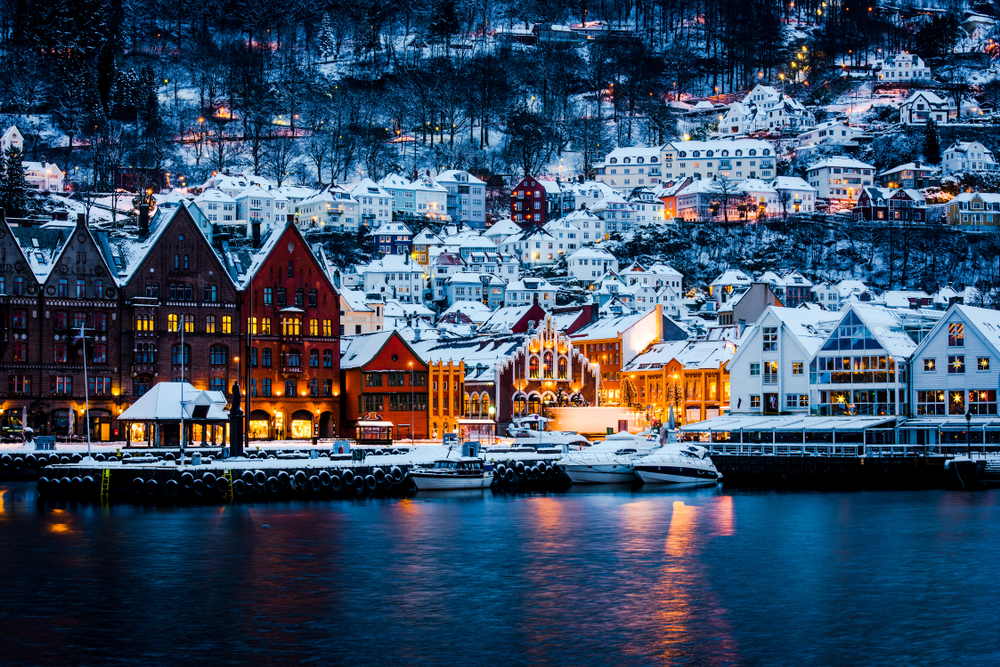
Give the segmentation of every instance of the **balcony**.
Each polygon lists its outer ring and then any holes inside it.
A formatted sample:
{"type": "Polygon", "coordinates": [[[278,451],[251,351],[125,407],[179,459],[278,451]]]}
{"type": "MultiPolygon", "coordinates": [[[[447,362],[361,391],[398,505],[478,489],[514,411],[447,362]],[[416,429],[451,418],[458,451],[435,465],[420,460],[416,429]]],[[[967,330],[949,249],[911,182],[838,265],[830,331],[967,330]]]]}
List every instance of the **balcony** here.
{"type": "Polygon", "coordinates": [[[298,377],[302,372],[302,368],[301,364],[296,365],[282,364],[281,367],[281,372],[283,376],[288,377],[298,377]]]}

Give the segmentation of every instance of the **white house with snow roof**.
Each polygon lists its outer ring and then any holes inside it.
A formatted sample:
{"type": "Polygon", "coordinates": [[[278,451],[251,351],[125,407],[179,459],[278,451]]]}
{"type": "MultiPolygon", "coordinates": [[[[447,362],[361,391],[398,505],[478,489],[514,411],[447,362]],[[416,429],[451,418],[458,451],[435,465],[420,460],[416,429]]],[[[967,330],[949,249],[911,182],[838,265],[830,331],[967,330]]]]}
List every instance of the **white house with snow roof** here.
{"type": "Polygon", "coordinates": [[[412,182],[397,174],[389,174],[377,183],[393,196],[393,210],[412,215],[429,218],[435,220],[449,220],[448,211],[448,191],[444,186],[440,185],[428,176],[419,177],[412,182]]]}
{"type": "Polygon", "coordinates": [[[845,145],[864,133],[861,128],[853,127],[842,121],[827,121],[800,133],[797,138],[798,150],[806,149],[828,145],[845,145]]]}
{"type": "Polygon", "coordinates": [[[366,294],[381,294],[387,299],[396,299],[402,303],[422,303],[425,284],[424,267],[410,259],[409,255],[398,255],[388,254],[383,257],[368,264],[363,270],[364,290],[366,294]]]}
{"type": "Polygon", "coordinates": [[[991,172],[997,170],[998,164],[992,151],[988,150],[980,141],[959,141],[954,143],[944,151],[941,165],[943,174],[947,175],[962,172],[991,172]]]}
{"type": "Polygon", "coordinates": [[[361,224],[361,212],[359,202],[348,192],[339,186],[335,185],[330,185],[311,196],[299,202],[295,211],[297,223],[300,229],[311,228],[323,228],[343,232],[356,232],[361,224]]]}
{"type": "Polygon", "coordinates": [[[780,206],[779,212],[788,214],[799,213],[810,213],[815,211],[817,190],[802,178],[794,176],[778,176],[769,184],[777,193],[780,206]]]}
{"type": "Polygon", "coordinates": [[[744,331],[737,350],[729,364],[731,395],[730,409],[735,414],[809,413],[812,405],[810,379],[808,372],[810,362],[841,319],[839,314],[826,311],[768,306],[755,323],[744,331]]]}
{"type": "Polygon", "coordinates": [[[537,277],[526,277],[508,283],[506,289],[506,305],[510,306],[525,305],[530,305],[536,301],[547,311],[556,306],[556,287],[543,278],[537,277]]]}
{"type": "Polygon", "coordinates": [[[558,219],[547,222],[543,227],[547,232],[557,239],[557,249],[560,254],[570,254],[579,249],[582,243],[582,230],[564,219],[558,219]]]}
{"type": "Polygon", "coordinates": [[[693,179],[726,177],[732,180],[755,178],[770,180],[776,176],[776,152],[769,142],[756,139],[720,139],[703,141],[676,141],[665,144],[661,151],[663,181],[672,181],[689,177],[693,179]]]}
{"type": "Polygon", "coordinates": [[[636,186],[655,185],[659,184],[662,178],[660,147],[635,147],[620,147],[608,153],[603,162],[596,164],[595,168],[597,180],[623,193],[629,191],[636,186]]]}
{"type": "Polygon", "coordinates": [[[595,246],[582,248],[567,256],[567,272],[570,277],[585,283],[593,283],[609,271],[617,272],[619,267],[618,259],[604,247],[595,246]]]}
{"type": "Polygon", "coordinates": [[[532,226],[500,242],[500,248],[502,252],[515,256],[524,267],[530,267],[546,265],[557,261],[559,256],[557,246],[558,240],[542,228],[532,226]]]}
{"type": "Polygon", "coordinates": [[[821,199],[844,202],[857,202],[863,188],[873,185],[875,168],[871,165],[852,158],[841,156],[834,156],[822,160],[806,168],[809,185],[817,189],[817,197],[821,199]]]}
{"type": "Polygon", "coordinates": [[[511,218],[504,218],[497,221],[482,233],[487,237],[499,244],[503,239],[521,232],[521,227],[516,224],[511,218]]]}
{"type": "Polygon", "coordinates": [[[370,178],[364,178],[359,182],[349,187],[349,194],[357,201],[360,215],[360,224],[373,228],[377,228],[381,225],[392,220],[392,210],[393,196],[370,178]]]}
{"type": "Polygon", "coordinates": [[[998,415],[997,393],[1000,388],[1000,311],[956,304],[951,306],[915,349],[911,361],[910,403],[915,416],[953,416],[963,421],[967,413],[981,423],[998,415]]]}
{"type": "Polygon", "coordinates": [[[878,81],[907,83],[929,81],[931,80],[931,68],[926,66],[924,60],[915,54],[904,52],[898,52],[875,61],[873,72],[878,81]]]}
{"type": "Polygon", "coordinates": [[[194,199],[194,203],[212,223],[235,223],[237,212],[237,200],[219,189],[214,188],[205,190],[194,199]]]}
{"type": "Polygon", "coordinates": [[[750,287],[753,282],[752,278],[743,271],[736,269],[727,269],[716,278],[710,285],[709,290],[710,294],[715,300],[718,310],[725,305],[737,294],[750,287]]]}
{"type": "Polygon", "coordinates": [[[572,225],[580,230],[579,240],[581,245],[589,245],[604,240],[605,236],[606,227],[604,219],[588,209],[578,209],[561,218],[561,223],[567,225],[572,225]]]}
{"type": "Polygon", "coordinates": [[[236,206],[237,222],[244,222],[249,225],[256,223],[261,224],[262,231],[266,231],[284,226],[287,212],[277,208],[283,203],[287,207],[287,199],[282,196],[280,200],[275,194],[263,189],[257,185],[251,185],[235,196],[236,206]]]}

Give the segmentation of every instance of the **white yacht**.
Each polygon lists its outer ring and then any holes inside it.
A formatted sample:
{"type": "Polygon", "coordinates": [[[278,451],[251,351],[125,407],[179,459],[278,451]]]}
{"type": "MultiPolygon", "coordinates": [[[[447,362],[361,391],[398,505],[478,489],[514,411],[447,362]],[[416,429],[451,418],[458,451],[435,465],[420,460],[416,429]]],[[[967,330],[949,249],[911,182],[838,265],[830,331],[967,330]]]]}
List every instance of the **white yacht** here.
{"type": "Polygon", "coordinates": [[[484,469],[483,460],[477,457],[462,457],[453,459],[443,459],[435,461],[432,467],[418,467],[411,470],[409,474],[413,481],[418,491],[487,488],[493,483],[493,471],[484,469]]]}
{"type": "Polygon", "coordinates": [[[634,461],[638,460],[658,446],[657,442],[624,431],[608,436],[606,440],[583,451],[572,451],[558,461],[558,465],[562,468],[574,484],[585,484],[631,483],[639,481],[632,466],[634,461]]]}
{"type": "Polygon", "coordinates": [[[508,435],[514,439],[513,446],[518,447],[528,446],[533,448],[559,446],[565,444],[572,448],[590,447],[591,443],[584,437],[574,432],[551,430],[547,425],[551,420],[536,414],[515,418],[508,427],[508,435]]]}
{"type": "Polygon", "coordinates": [[[636,475],[646,484],[665,484],[689,486],[704,486],[715,485],[722,477],[707,454],[706,449],[692,445],[685,445],[677,443],[668,443],[646,456],[636,459],[631,464],[636,475]]]}

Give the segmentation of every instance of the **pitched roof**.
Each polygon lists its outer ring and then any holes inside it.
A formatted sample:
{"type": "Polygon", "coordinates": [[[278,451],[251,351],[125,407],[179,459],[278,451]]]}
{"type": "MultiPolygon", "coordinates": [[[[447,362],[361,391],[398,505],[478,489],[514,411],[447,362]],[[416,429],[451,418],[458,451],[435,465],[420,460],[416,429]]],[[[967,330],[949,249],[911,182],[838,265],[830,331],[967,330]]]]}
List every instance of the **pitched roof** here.
{"type": "Polygon", "coordinates": [[[340,369],[362,368],[373,360],[379,353],[390,339],[395,335],[395,331],[387,330],[372,333],[341,337],[341,352],[340,369]]]}

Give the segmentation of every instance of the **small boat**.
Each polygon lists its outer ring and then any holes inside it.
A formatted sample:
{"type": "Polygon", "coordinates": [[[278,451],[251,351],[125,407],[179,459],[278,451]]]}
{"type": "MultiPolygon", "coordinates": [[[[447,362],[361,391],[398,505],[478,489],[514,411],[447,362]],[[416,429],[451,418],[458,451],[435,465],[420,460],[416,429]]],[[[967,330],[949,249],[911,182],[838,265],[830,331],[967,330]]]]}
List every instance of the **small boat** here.
{"type": "Polygon", "coordinates": [[[411,470],[409,474],[418,491],[439,490],[488,488],[493,482],[493,471],[484,469],[483,460],[476,457],[460,457],[462,458],[436,460],[432,467],[418,467],[411,470]]]}
{"type": "Polygon", "coordinates": [[[532,448],[560,446],[564,444],[574,448],[588,447],[592,444],[584,437],[574,432],[564,431],[553,431],[547,426],[551,420],[536,414],[515,418],[508,427],[508,435],[514,439],[514,446],[519,447],[527,446],[532,448]]]}
{"type": "Polygon", "coordinates": [[[559,460],[558,464],[574,484],[593,484],[634,483],[639,481],[633,467],[633,462],[648,453],[657,446],[656,442],[623,431],[609,436],[604,442],[596,444],[585,451],[571,452],[559,460]]]}
{"type": "Polygon", "coordinates": [[[711,460],[707,455],[707,451],[703,448],[691,445],[675,445],[671,443],[643,457],[633,461],[632,466],[635,473],[645,484],[665,484],[691,486],[704,486],[715,485],[722,477],[711,460]]]}

